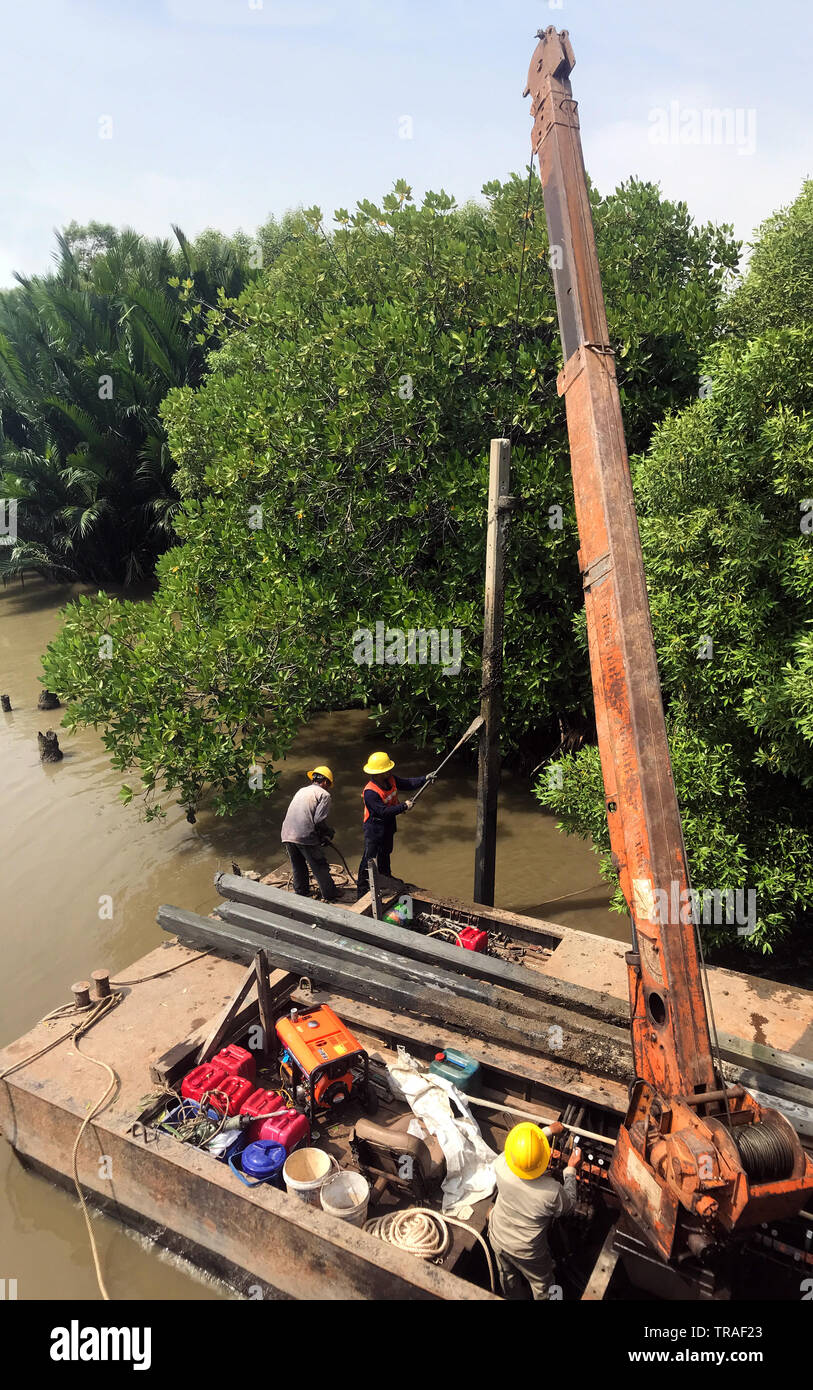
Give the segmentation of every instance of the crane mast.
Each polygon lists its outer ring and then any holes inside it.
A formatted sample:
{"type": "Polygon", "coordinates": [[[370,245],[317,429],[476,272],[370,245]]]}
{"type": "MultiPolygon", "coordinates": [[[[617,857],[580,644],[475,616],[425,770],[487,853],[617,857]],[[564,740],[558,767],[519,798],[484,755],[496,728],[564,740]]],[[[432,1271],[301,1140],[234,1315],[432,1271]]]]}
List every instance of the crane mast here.
{"type": "Polygon", "coordinates": [[[609,1178],[627,1213],[665,1260],[701,1254],[717,1244],[722,1233],[799,1210],[813,1185],[813,1168],[792,1128],[778,1112],[759,1107],[741,1087],[727,1087],[715,1064],[691,903],[690,880],[673,777],[612,347],[609,338],[575,101],[568,76],[576,62],[567,32],[551,27],[540,33],[524,93],[532,95],[532,147],[539,161],[563,355],[557,390],[565,399],[597,731],[612,856],[631,919],[632,940],[627,962],[635,1078],[609,1178]]]}

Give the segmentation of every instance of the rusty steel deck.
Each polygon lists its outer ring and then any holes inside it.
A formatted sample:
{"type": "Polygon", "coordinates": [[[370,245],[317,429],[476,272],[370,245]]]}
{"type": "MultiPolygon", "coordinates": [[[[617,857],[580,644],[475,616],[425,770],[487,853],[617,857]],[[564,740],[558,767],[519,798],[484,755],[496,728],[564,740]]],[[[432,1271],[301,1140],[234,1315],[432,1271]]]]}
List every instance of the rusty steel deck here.
{"type": "MultiPolygon", "coordinates": [[[[71,1154],[79,1128],[107,1084],[104,1073],[89,1057],[109,1063],[119,1077],[114,1096],[87,1127],[77,1155],[82,1189],[94,1203],[223,1279],[243,1295],[305,1299],[481,1299],[491,1294],[444,1268],[428,1265],[274,1189],[239,1187],[227,1167],[209,1155],[137,1123],[167,1055],[202,1040],[244,976],[244,965],[220,955],[203,955],[170,941],[123,971],[122,1001],[81,1040],[78,1053],[65,1041],[0,1080],[0,1128],[22,1162],[63,1184],[71,1185],[71,1154]],[[151,977],[183,962],[173,973],[151,977]]],[[[569,1103],[585,1104],[620,1120],[627,1101],[626,1086],[565,1059],[556,1060],[466,1034],[442,1020],[423,1020],[336,992],[300,993],[293,979],[291,997],[297,1002],[329,1002],[368,1045],[378,1039],[384,1050],[405,1042],[417,1058],[429,1059],[440,1042],[463,1048],[480,1061],[498,1095],[536,1104],[552,1115],[569,1103]]],[[[709,971],[721,1036],[770,1080],[792,1106],[813,1082],[813,993],[716,969],[709,971]]],[[[533,968],[566,985],[604,994],[612,1008],[625,1013],[623,947],[618,943],[501,910],[438,898],[416,887],[412,896],[425,907],[475,918],[483,926],[533,948],[533,968]]],[[[39,1024],[0,1053],[0,1074],[68,1032],[65,1020],[39,1024]]],[[[356,910],[370,910],[364,899],[356,910]]]]}
{"type": "MultiPolygon", "coordinates": [[[[231,961],[208,957],[194,959],[196,953],[172,944],[160,947],[133,965],[123,978],[135,980],[187,960],[183,970],[125,988],[123,1001],[91,1030],[75,1052],[66,1042],[0,1081],[0,1128],[23,1162],[59,1182],[71,1182],[71,1153],[80,1125],[105,1088],[106,1075],[81,1052],[112,1065],[119,1079],[114,1097],[86,1129],[78,1154],[79,1177],[85,1193],[106,1210],[222,1277],[240,1292],[307,1299],[419,1300],[462,1300],[492,1298],[489,1293],[435,1265],[427,1264],[272,1187],[243,1188],[221,1161],[161,1133],[135,1124],[151,1087],[150,1064],[182,1039],[203,1028],[232,995],[243,971],[231,961]]],[[[0,1053],[0,1073],[66,1032],[66,1023],[41,1024],[0,1053]]]]}

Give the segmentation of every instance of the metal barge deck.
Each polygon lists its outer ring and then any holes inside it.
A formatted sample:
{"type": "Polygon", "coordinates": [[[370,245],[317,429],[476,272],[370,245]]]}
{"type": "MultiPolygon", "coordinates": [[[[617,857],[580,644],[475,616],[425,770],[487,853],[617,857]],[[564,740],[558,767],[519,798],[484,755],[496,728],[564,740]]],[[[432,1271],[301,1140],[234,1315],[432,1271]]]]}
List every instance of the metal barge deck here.
{"type": "MultiPolygon", "coordinates": [[[[490,1299],[485,1263],[474,1242],[458,1235],[443,1265],[428,1264],[271,1187],[243,1188],[220,1161],[151,1127],[156,1107],[144,1094],[180,1076],[245,976],[245,961],[170,941],[134,964],[114,986],[123,999],[78,1046],[63,1043],[7,1075],[0,1086],[0,1127],[22,1162],[54,1181],[72,1185],[72,1153],[79,1128],[99,1096],[101,1072],[90,1056],[112,1065],[118,1079],[113,1097],[86,1127],[77,1155],[79,1181],[92,1202],[223,1279],[243,1297],[314,1299],[490,1299]]],[[[429,1059],[438,1047],[457,1045],[482,1062],[485,1096],[548,1116],[565,1114],[609,1137],[586,1149],[581,1186],[584,1220],[597,1193],[606,1197],[606,1171],[614,1132],[627,1104],[626,1084],[608,1069],[591,1071],[573,1057],[545,1055],[487,1038],[435,1017],[419,1017],[350,990],[343,991],[304,972],[278,969],[269,978],[276,1007],[328,1001],[371,1054],[387,1061],[401,1042],[418,1058],[429,1059]]],[[[813,1053],[813,994],[724,971],[709,972],[723,1047],[735,1077],[756,1077],[775,1103],[789,1107],[812,1143],[813,1053]]],[[[622,1023],[627,1008],[617,985],[623,977],[623,948],[617,943],[495,909],[443,900],[415,889],[415,906],[455,922],[476,921],[527,952],[528,968],[565,994],[571,1011],[586,980],[622,1023]]],[[[0,1073],[14,1066],[66,1033],[59,1020],[38,1026],[0,1053],[0,1073]]],[[[599,1270],[607,1230],[617,1215],[607,1201],[597,1227],[593,1221],[584,1297],[602,1297],[607,1280],[589,1283],[592,1264],[599,1270]]],[[[349,1136],[354,1117],[350,1110],[323,1145],[342,1163],[350,1163],[349,1136]]],[[[478,1113],[485,1141],[497,1150],[512,1119],[500,1112],[478,1113]]],[[[755,1238],[778,1247],[790,1240],[791,1258],[813,1266],[809,1245],[784,1231],[755,1238]]],[[[247,1002],[233,1021],[231,1037],[239,1037],[258,1017],[259,1003],[247,1002]]],[[[473,1213],[472,1224],[482,1230],[489,1202],[473,1213]]],[[[369,914],[369,900],[363,899],[355,910],[369,914]]]]}

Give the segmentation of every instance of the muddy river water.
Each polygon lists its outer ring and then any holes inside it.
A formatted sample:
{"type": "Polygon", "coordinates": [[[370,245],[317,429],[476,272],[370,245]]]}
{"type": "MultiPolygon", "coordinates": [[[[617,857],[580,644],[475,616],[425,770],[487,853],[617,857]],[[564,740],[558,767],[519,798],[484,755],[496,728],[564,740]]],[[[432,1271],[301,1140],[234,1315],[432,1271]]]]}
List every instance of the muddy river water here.
{"type": "MultiPolygon", "coordinates": [[[[329,762],[336,777],[332,819],[337,843],[355,872],[360,852],[362,765],[371,750],[386,745],[405,774],[427,771],[436,759],[406,745],[391,746],[361,710],[319,715],[302,731],[281,770],[281,786],[269,804],[227,822],[202,813],[192,827],[180,808],[170,805],[166,820],[144,823],[135,804],[124,808],[116,797],[122,778],[111,770],[99,737],[92,731],[59,735],[65,758],[53,767],[39,763],[36,732],[59,727],[61,712],[37,712],[41,653],[59,628],[59,611],[73,591],[28,582],[0,591],[0,690],[11,697],[12,713],[0,715],[3,778],[0,817],[3,866],[0,918],[0,1045],[25,1032],[37,1019],[70,997],[70,984],[102,966],[114,975],[164,939],[154,917],[162,901],[207,913],[217,901],[212,875],[235,859],[244,867],[271,868],[282,860],[279,832],[286,802],[313,763],[329,762]],[[112,918],[99,916],[102,896],[112,898],[112,918]]],[[[502,785],[496,881],[496,905],[622,940],[626,921],[608,910],[608,892],[599,880],[596,857],[587,843],[562,835],[532,799],[528,781],[507,775],[502,785]]],[[[4,1140],[0,1144],[0,1279],[16,1279],[18,1299],[97,1298],[98,1292],[83,1220],[75,1198],[23,1170],[4,1140]]],[[[475,779],[470,767],[457,758],[399,826],[392,871],[441,895],[472,897],[475,779]]],[[[95,1227],[111,1298],[207,1299],[226,1296],[224,1291],[99,1215],[95,1227]]]]}

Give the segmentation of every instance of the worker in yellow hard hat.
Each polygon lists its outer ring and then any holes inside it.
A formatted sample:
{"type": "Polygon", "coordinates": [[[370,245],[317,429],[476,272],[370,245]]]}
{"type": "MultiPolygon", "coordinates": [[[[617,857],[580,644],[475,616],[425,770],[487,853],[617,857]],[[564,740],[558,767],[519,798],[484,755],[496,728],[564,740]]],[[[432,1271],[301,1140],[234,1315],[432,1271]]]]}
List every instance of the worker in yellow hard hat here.
{"type": "Polygon", "coordinates": [[[553,1220],[569,1213],[575,1207],[577,1192],[577,1171],[581,1161],[580,1149],[574,1147],[564,1169],[561,1184],[549,1171],[552,1138],[563,1133],[563,1127],[558,1121],[542,1128],[531,1122],[524,1122],[515,1126],[507,1136],[504,1151],[494,1164],[498,1195],[489,1218],[489,1240],[495,1257],[503,1296],[509,1299],[522,1299],[547,1300],[554,1280],[554,1265],[548,1242],[548,1232],[553,1220]]]}
{"type": "Polygon", "coordinates": [[[294,892],[302,896],[310,896],[310,874],[312,874],[324,901],[333,901],[340,895],[332,877],[323,846],[331,840],[335,832],[327,823],[331,805],[332,771],[327,765],[321,764],[306,772],[310,785],[300,788],[289,803],[281,832],[281,838],[291,863],[294,892]]]}
{"type": "Polygon", "coordinates": [[[386,752],[379,751],[371,754],[363,768],[369,779],[362,792],[363,808],[364,849],[358,873],[358,898],[369,890],[368,865],[370,861],[375,861],[380,872],[389,876],[391,872],[390,858],[393,847],[397,816],[411,809],[412,800],[399,801],[398,792],[418,789],[426,783],[435,780],[435,772],[412,778],[394,775],[395,764],[386,752]]]}

